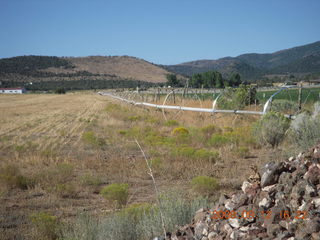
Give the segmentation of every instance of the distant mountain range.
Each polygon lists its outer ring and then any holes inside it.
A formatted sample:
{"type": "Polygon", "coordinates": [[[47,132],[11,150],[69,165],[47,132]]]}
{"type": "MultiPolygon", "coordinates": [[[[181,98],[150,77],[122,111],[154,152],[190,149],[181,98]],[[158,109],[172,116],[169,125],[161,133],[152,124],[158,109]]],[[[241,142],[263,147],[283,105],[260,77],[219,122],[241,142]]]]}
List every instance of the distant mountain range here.
{"type": "Polygon", "coordinates": [[[36,56],[23,56],[0,59],[0,84],[7,87],[18,86],[28,86],[30,89],[41,90],[53,89],[62,86],[68,89],[77,89],[123,87],[134,87],[138,85],[151,86],[155,84],[167,82],[166,75],[176,73],[179,79],[185,80],[185,76],[190,76],[195,73],[199,73],[213,70],[221,72],[225,77],[232,73],[238,73],[246,80],[253,80],[275,75],[304,74],[315,73],[320,74],[320,41],[314,43],[305,45],[268,54],[259,54],[255,53],[245,54],[235,57],[227,57],[216,60],[200,60],[174,65],[157,65],[135,57],[123,56],[106,56],[72,57],[36,56]]]}
{"type": "Polygon", "coordinates": [[[211,70],[219,71],[225,75],[235,71],[245,78],[250,79],[256,79],[267,75],[278,74],[297,74],[320,73],[320,41],[317,42],[301,46],[279,51],[272,53],[263,54],[251,53],[245,54],[235,57],[227,57],[216,60],[198,60],[175,65],[167,65],[162,67],[168,70],[183,75],[190,76],[195,73],[199,73],[211,70]]]}

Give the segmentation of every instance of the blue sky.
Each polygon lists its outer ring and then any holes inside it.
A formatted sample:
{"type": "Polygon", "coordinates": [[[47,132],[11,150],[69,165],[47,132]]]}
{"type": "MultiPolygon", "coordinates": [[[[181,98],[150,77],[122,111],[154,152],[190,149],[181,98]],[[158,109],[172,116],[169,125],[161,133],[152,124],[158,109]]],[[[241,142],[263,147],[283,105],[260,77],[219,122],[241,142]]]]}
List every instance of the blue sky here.
{"type": "Polygon", "coordinates": [[[139,57],[155,63],[164,64],[172,64],[201,59],[215,59],[227,56],[235,56],[249,52],[266,53],[314,42],[320,40],[320,0],[156,0],[29,0],[0,0],[0,58],[24,55],[84,56],[93,55],[126,55],[139,57]]]}

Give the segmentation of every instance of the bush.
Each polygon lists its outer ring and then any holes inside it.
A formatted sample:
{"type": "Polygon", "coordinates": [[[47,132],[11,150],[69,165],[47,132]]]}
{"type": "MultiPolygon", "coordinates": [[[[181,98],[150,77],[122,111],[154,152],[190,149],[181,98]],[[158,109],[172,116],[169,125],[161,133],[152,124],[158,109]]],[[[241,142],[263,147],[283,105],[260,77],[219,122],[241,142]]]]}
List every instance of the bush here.
{"type": "Polygon", "coordinates": [[[48,213],[42,212],[38,212],[40,213],[35,213],[30,216],[31,220],[32,223],[36,226],[37,230],[41,236],[42,237],[44,236],[50,239],[56,239],[58,235],[57,235],[59,224],[59,223],[56,217],[48,213]]]}
{"type": "Polygon", "coordinates": [[[55,93],[58,94],[65,94],[66,92],[67,91],[63,88],[59,88],[55,90],[55,93]]]}
{"type": "Polygon", "coordinates": [[[205,149],[198,149],[200,150],[196,150],[193,156],[195,158],[199,159],[203,159],[212,163],[214,163],[219,157],[219,153],[216,151],[209,151],[205,149]]]}
{"type": "Polygon", "coordinates": [[[245,147],[241,146],[243,147],[238,147],[235,151],[236,155],[243,158],[248,156],[249,154],[249,148],[247,147],[245,147]]]}
{"type": "MultiPolygon", "coordinates": [[[[151,239],[163,235],[162,225],[161,224],[159,207],[148,204],[134,204],[123,210],[118,213],[111,214],[98,220],[87,215],[82,215],[78,217],[77,221],[73,223],[71,227],[64,228],[62,232],[62,239],[92,240],[99,239],[118,240],[151,239]]],[[[169,193],[161,196],[162,210],[165,223],[166,229],[169,232],[173,231],[178,226],[182,226],[190,222],[198,209],[208,207],[208,200],[205,198],[198,198],[191,200],[187,200],[187,198],[176,193],[169,193]]]]}
{"type": "Polygon", "coordinates": [[[258,143],[262,145],[268,144],[272,146],[273,148],[278,146],[283,140],[288,129],[290,125],[290,120],[285,117],[282,114],[274,112],[270,111],[272,112],[269,112],[261,118],[259,122],[254,126],[253,130],[253,134],[255,137],[258,143]]]}
{"type": "Polygon", "coordinates": [[[130,116],[127,118],[128,120],[133,122],[138,121],[139,121],[143,118],[141,116],[137,115],[133,116],[130,116]]]}
{"type": "Polygon", "coordinates": [[[238,88],[227,88],[221,98],[219,99],[218,104],[220,108],[229,109],[241,109],[248,105],[253,104],[258,101],[256,95],[256,91],[255,87],[250,86],[241,84],[238,88]]]}
{"type": "Polygon", "coordinates": [[[209,195],[211,194],[217,189],[218,185],[218,181],[214,178],[206,176],[196,176],[198,177],[194,177],[191,182],[192,188],[194,191],[202,195],[209,195]]]}
{"type": "Polygon", "coordinates": [[[294,102],[288,100],[282,99],[277,99],[272,102],[271,109],[269,109],[276,112],[291,113],[298,111],[298,104],[294,102]]]}
{"type": "Polygon", "coordinates": [[[0,181],[8,187],[10,188],[14,188],[27,189],[28,187],[32,187],[34,184],[34,182],[30,179],[22,175],[19,168],[16,165],[10,164],[3,166],[0,169],[0,181]]]}
{"type": "Polygon", "coordinates": [[[101,146],[105,145],[105,140],[103,138],[99,138],[95,136],[94,132],[90,131],[88,132],[84,132],[82,136],[82,139],[86,142],[93,145],[97,146],[101,146]]]}
{"type": "Polygon", "coordinates": [[[201,131],[206,138],[210,138],[214,133],[220,133],[221,131],[221,129],[214,125],[210,125],[206,126],[202,128],[201,127],[201,131]]]}
{"type": "Polygon", "coordinates": [[[81,175],[80,181],[81,179],[82,184],[89,186],[98,186],[102,184],[104,182],[100,179],[101,178],[92,174],[86,174],[82,176],[81,175]]]}
{"type": "Polygon", "coordinates": [[[128,189],[128,184],[124,184],[114,183],[115,184],[111,184],[103,188],[100,193],[104,198],[114,204],[115,204],[116,207],[120,207],[126,204],[128,199],[129,194],[128,189]]]}
{"type": "Polygon", "coordinates": [[[320,116],[315,115],[311,116],[308,115],[304,113],[298,115],[295,120],[292,121],[291,126],[290,132],[291,136],[291,140],[297,148],[298,150],[303,151],[304,151],[320,142],[320,116]]]}
{"type": "Polygon", "coordinates": [[[227,137],[223,135],[219,134],[216,134],[214,135],[210,138],[208,142],[210,146],[219,147],[220,147],[230,142],[230,139],[227,137]]]}
{"type": "Polygon", "coordinates": [[[189,132],[186,128],[182,127],[178,127],[174,129],[173,128],[172,134],[175,135],[188,135],[189,133],[189,132]]]}
{"type": "Polygon", "coordinates": [[[166,120],[165,126],[177,126],[180,124],[175,120],[168,120],[167,122],[166,120]]]}

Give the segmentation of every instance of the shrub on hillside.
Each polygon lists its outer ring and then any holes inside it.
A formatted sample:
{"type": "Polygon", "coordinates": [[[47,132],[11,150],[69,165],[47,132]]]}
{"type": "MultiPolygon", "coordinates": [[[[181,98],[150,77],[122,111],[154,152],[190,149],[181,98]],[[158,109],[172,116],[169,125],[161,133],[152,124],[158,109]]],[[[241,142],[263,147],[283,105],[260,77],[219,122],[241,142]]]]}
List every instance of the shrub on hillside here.
{"type": "Polygon", "coordinates": [[[100,138],[96,137],[94,132],[90,131],[88,132],[84,132],[82,136],[82,140],[88,143],[96,146],[100,146],[100,147],[106,144],[104,139],[102,138],[100,138]]]}
{"type": "MultiPolygon", "coordinates": [[[[156,206],[148,204],[135,204],[118,212],[112,213],[102,217],[98,220],[94,217],[83,215],[79,216],[76,222],[73,222],[71,226],[67,227],[62,230],[62,239],[75,239],[80,240],[97,239],[120,240],[145,239],[152,239],[163,234],[163,230],[160,215],[159,206],[156,206]]],[[[183,226],[191,221],[196,211],[200,208],[204,208],[208,207],[208,198],[198,198],[190,200],[181,194],[173,193],[169,193],[160,196],[161,204],[161,208],[164,219],[166,230],[169,232],[173,231],[178,226],[183,226]]]]}
{"type": "Polygon", "coordinates": [[[310,147],[311,147],[320,142],[320,115],[317,110],[318,104],[315,104],[315,109],[312,116],[308,115],[305,113],[300,114],[292,121],[290,131],[291,136],[291,140],[299,150],[304,151],[310,147]]]}
{"type": "Polygon", "coordinates": [[[40,213],[35,213],[30,216],[32,224],[34,224],[38,232],[39,236],[39,237],[43,238],[44,236],[48,239],[56,239],[58,235],[57,235],[59,224],[59,223],[56,217],[48,213],[42,212],[38,212],[40,213]]]}
{"type": "Polygon", "coordinates": [[[253,134],[256,138],[257,142],[263,145],[267,144],[272,146],[273,148],[278,146],[283,140],[288,129],[290,125],[290,121],[282,114],[274,112],[270,111],[272,112],[269,112],[260,119],[256,124],[253,129],[253,134]]]}
{"type": "Polygon", "coordinates": [[[221,134],[214,134],[209,140],[208,142],[210,146],[219,147],[220,147],[230,142],[230,138],[228,138],[228,137],[221,134]]]}
{"type": "Polygon", "coordinates": [[[65,94],[66,92],[67,91],[63,88],[57,88],[55,91],[56,94],[65,94]]]}
{"type": "Polygon", "coordinates": [[[298,104],[294,102],[288,100],[282,99],[277,99],[272,102],[271,109],[269,109],[276,112],[291,113],[298,111],[298,104]]]}
{"type": "Polygon", "coordinates": [[[173,128],[172,134],[175,135],[185,135],[189,134],[189,132],[186,128],[182,127],[178,127],[174,129],[173,128]]]}
{"type": "Polygon", "coordinates": [[[165,126],[177,126],[180,124],[175,120],[169,120],[165,122],[165,126]]]}
{"type": "Polygon", "coordinates": [[[235,154],[238,156],[244,158],[249,156],[249,148],[247,147],[242,146],[237,148],[236,147],[235,154]]]}
{"type": "Polygon", "coordinates": [[[126,204],[128,199],[129,194],[128,189],[128,184],[127,184],[113,183],[115,184],[111,184],[103,188],[100,192],[101,195],[107,200],[111,203],[115,205],[116,207],[120,207],[126,204]]]}
{"type": "Polygon", "coordinates": [[[1,167],[0,168],[0,182],[1,182],[9,188],[14,188],[27,189],[28,187],[32,187],[34,184],[34,182],[30,179],[22,175],[18,166],[12,164],[8,164],[1,167]]]}
{"type": "Polygon", "coordinates": [[[217,189],[218,185],[218,181],[214,178],[206,176],[196,176],[198,177],[194,177],[191,182],[192,188],[194,191],[202,195],[209,195],[211,194],[217,189]]]}

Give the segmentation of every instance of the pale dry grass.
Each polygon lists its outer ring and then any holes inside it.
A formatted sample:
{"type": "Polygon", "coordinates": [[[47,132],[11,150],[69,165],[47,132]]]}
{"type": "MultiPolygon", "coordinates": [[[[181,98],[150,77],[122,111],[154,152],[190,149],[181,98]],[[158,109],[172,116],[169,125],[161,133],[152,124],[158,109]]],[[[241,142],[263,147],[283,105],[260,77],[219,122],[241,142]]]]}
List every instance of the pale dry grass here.
{"type": "MultiPolygon", "coordinates": [[[[212,115],[203,113],[166,111],[167,120],[177,120],[180,126],[190,129],[190,138],[186,140],[174,140],[172,133],[174,126],[167,126],[162,111],[130,105],[89,92],[58,95],[31,94],[27,95],[0,95],[0,166],[14,163],[18,165],[23,175],[35,180],[35,184],[27,190],[10,189],[6,191],[0,191],[1,212],[5,215],[9,209],[13,215],[22,216],[27,219],[30,214],[41,209],[45,209],[61,219],[69,219],[76,215],[78,211],[88,211],[98,215],[110,211],[110,208],[98,193],[103,186],[116,182],[129,184],[130,197],[127,204],[154,201],[154,193],[151,180],[147,173],[145,162],[133,138],[138,138],[149,159],[159,158],[160,165],[153,168],[160,191],[166,191],[174,186],[190,193],[190,180],[196,175],[207,175],[217,178],[225,191],[235,190],[246,177],[250,171],[247,166],[255,162],[259,165],[269,159],[267,151],[259,158],[259,151],[250,145],[251,158],[239,158],[234,153],[235,145],[231,144],[220,147],[209,147],[199,133],[200,128],[213,124],[222,129],[226,127],[248,127],[257,117],[230,114],[226,115],[218,114],[212,115]],[[184,144],[194,148],[218,151],[220,156],[216,162],[211,162],[201,159],[189,159],[172,155],[172,151],[184,144]],[[156,144],[159,138],[177,142],[163,145],[156,144]],[[70,171],[70,177],[59,173],[60,169],[70,171]],[[151,142],[146,141],[151,137],[151,142]]],[[[211,107],[212,101],[182,100],[180,105],[198,107],[211,107]]],[[[18,224],[17,232],[21,231],[24,237],[27,230],[18,224]]],[[[169,99],[168,104],[174,104],[169,99]]]]}

